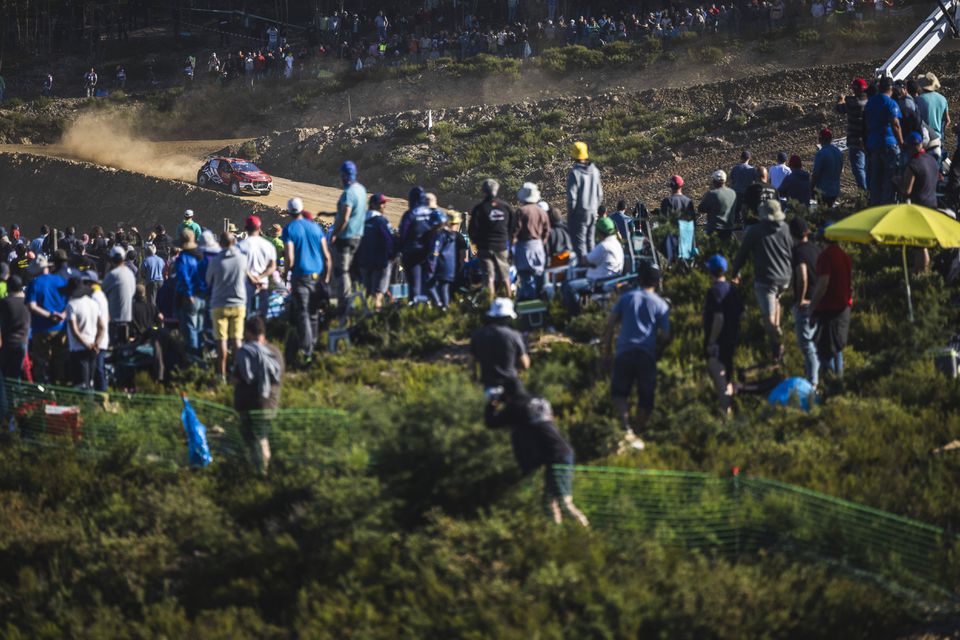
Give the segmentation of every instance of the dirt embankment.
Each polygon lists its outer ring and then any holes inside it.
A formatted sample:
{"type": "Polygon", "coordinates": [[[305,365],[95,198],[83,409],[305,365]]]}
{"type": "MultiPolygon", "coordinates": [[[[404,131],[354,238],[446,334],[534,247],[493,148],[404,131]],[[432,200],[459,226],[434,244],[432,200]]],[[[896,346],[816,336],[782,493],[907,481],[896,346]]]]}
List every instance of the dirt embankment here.
{"type": "Polygon", "coordinates": [[[0,154],[0,208],[3,212],[3,224],[19,222],[30,235],[43,223],[60,228],[73,225],[84,231],[97,224],[108,228],[113,225],[138,226],[143,232],[159,222],[171,229],[179,222],[184,209],[193,208],[201,225],[219,229],[225,217],[240,225],[244,218],[254,212],[261,216],[266,224],[283,221],[279,209],[199,188],[179,181],[148,176],[130,171],[108,168],[88,163],[26,154],[0,154]]]}

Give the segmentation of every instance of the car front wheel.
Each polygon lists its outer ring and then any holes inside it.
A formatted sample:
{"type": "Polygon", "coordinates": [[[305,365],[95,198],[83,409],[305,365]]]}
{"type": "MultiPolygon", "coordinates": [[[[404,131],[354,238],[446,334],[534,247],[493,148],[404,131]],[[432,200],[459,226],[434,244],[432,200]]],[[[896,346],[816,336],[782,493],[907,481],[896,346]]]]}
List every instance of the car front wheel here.
{"type": "Polygon", "coordinates": [[[208,178],[206,175],[202,174],[200,175],[199,175],[197,179],[197,183],[199,187],[206,188],[208,185],[208,178]]]}
{"type": "Polygon", "coordinates": [[[240,195],[240,190],[239,183],[235,181],[233,181],[230,186],[230,190],[233,195],[240,195]]]}

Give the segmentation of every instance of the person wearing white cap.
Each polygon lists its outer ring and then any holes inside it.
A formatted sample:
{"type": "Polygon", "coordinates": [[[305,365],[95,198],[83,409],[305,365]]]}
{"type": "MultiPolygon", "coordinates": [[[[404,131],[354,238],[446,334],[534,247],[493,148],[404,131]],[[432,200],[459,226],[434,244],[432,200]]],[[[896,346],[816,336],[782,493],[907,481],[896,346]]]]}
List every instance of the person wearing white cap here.
{"type": "Polygon", "coordinates": [[[190,209],[184,210],[183,219],[176,229],[175,238],[181,238],[183,229],[190,229],[194,234],[194,239],[199,239],[202,232],[200,225],[194,221],[194,211],[190,209]]]}
{"type": "Polygon", "coordinates": [[[331,258],[326,238],[318,225],[304,216],[302,200],[293,197],[287,204],[292,220],[282,231],[285,256],[285,276],[291,276],[291,318],[296,326],[304,363],[308,363],[312,360],[314,345],[318,334],[319,311],[329,300],[328,287],[332,273],[331,258]]]}
{"type": "Polygon", "coordinates": [[[550,232],[550,222],[547,212],[538,205],[541,195],[537,185],[528,182],[519,190],[517,197],[521,205],[516,212],[516,220],[512,238],[515,252],[514,259],[517,269],[520,287],[517,300],[537,299],[542,285],[542,277],[547,264],[547,258],[545,244],[550,232]]]}
{"type": "Polygon", "coordinates": [[[521,334],[509,326],[510,320],[516,318],[513,301],[508,298],[496,298],[491,304],[485,325],[472,334],[470,350],[474,361],[473,374],[477,374],[477,365],[479,365],[479,378],[485,389],[489,390],[498,387],[503,387],[507,380],[518,378],[518,370],[530,368],[530,360],[526,345],[521,334]]]}
{"type": "Polygon", "coordinates": [[[706,232],[710,234],[716,234],[723,239],[728,239],[732,234],[737,195],[735,191],[726,185],[727,175],[723,170],[717,170],[712,175],[712,187],[699,202],[698,211],[707,215],[706,232]]]}

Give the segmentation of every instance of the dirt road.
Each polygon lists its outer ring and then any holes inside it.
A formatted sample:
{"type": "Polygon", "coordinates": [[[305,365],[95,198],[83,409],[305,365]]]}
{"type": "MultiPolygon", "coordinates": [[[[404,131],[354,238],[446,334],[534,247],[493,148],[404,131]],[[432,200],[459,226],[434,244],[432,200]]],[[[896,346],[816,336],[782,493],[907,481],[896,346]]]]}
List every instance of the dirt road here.
{"type": "MultiPolygon", "coordinates": [[[[153,177],[179,180],[193,184],[196,171],[205,157],[228,146],[242,144],[246,139],[196,140],[166,141],[158,142],[139,140],[113,134],[110,144],[103,144],[103,136],[107,133],[94,128],[81,137],[66,135],[63,143],[52,145],[0,145],[0,153],[22,153],[89,162],[104,166],[132,171],[153,177]]],[[[274,176],[274,191],[268,196],[243,196],[243,200],[284,210],[289,198],[300,197],[309,212],[333,214],[342,189],[305,182],[299,182],[274,176]]],[[[405,209],[405,200],[392,198],[387,207],[388,218],[396,225],[405,209]]]]}

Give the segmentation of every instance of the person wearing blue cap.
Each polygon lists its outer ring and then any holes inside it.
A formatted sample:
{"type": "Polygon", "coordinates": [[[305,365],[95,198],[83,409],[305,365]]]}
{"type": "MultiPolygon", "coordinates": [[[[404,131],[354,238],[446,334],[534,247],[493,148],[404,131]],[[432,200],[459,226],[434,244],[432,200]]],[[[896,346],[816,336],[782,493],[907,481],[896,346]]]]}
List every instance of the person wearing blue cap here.
{"type": "Polygon", "coordinates": [[[365,187],[357,181],[357,168],[354,162],[347,160],[341,165],[340,176],[344,189],[338,202],[331,240],[333,264],[334,292],[339,301],[341,309],[345,309],[345,301],[352,291],[350,272],[353,260],[363,235],[366,218],[368,197],[365,187]]]}
{"type": "Polygon", "coordinates": [[[911,203],[935,209],[937,208],[937,199],[936,190],[939,172],[937,160],[931,155],[926,153],[924,149],[922,135],[916,131],[909,134],[907,140],[908,144],[905,150],[909,156],[902,179],[901,192],[911,203]]]}
{"type": "Polygon", "coordinates": [[[739,341],[739,330],[743,304],[738,288],[726,280],[727,261],[721,254],[716,254],[707,259],[706,266],[712,278],[712,284],[706,295],[703,313],[704,339],[707,368],[715,387],[720,408],[722,415],[730,415],[732,411],[734,357],[739,341]]]}

